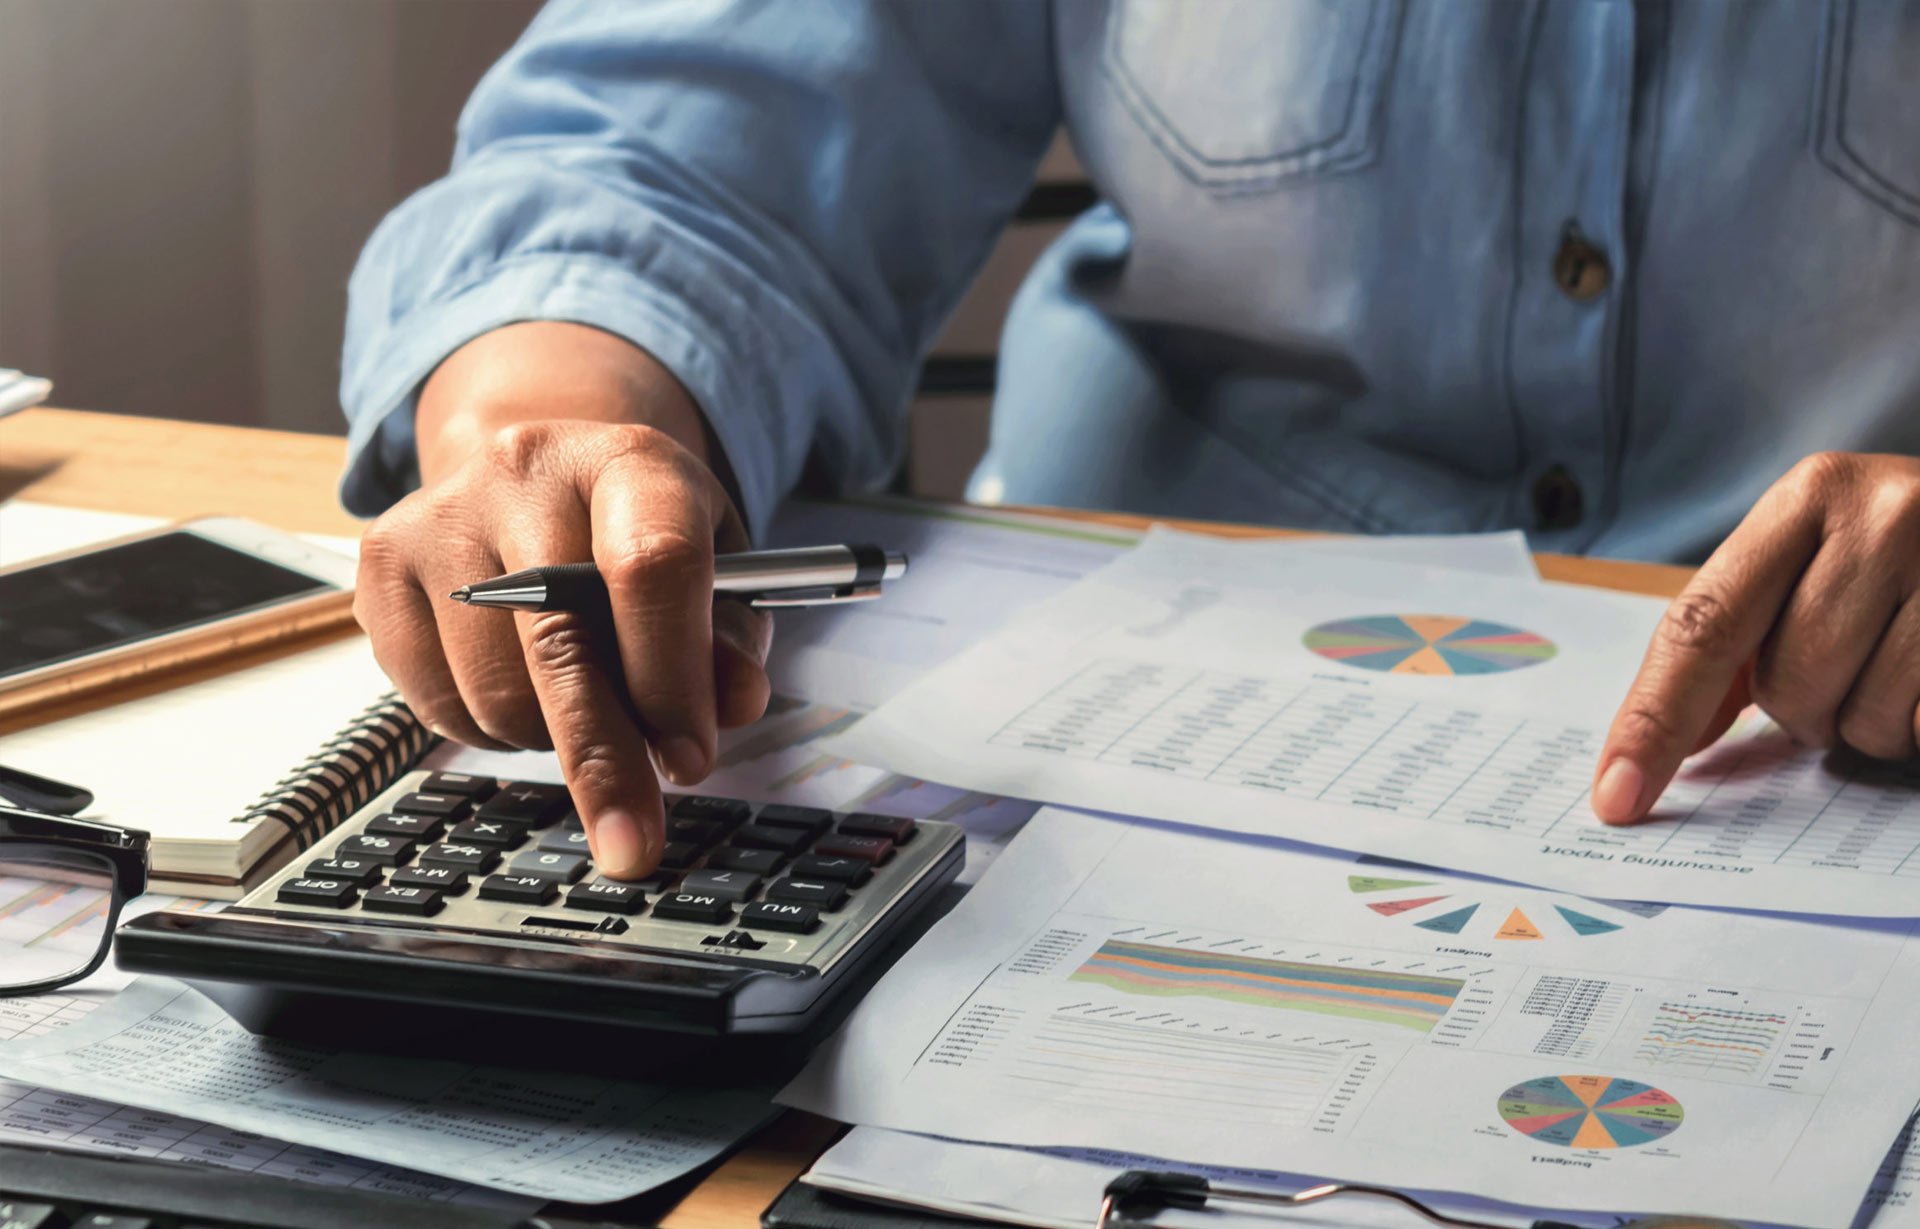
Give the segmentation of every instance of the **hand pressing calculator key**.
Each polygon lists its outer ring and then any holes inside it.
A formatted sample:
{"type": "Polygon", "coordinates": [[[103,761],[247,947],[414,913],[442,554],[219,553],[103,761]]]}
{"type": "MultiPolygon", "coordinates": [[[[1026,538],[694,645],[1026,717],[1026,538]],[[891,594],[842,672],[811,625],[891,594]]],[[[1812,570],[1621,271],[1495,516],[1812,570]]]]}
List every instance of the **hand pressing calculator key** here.
{"type": "Polygon", "coordinates": [[[521,1026],[540,1019],[610,1029],[718,1035],[801,1033],[813,1026],[832,1001],[876,971],[876,958],[908,932],[960,869],[965,839],[957,825],[694,795],[669,796],[663,867],[644,881],[620,882],[597,875],[582,826],[563,786],[419,771],[406,776],[239,903],[217,914],[155,913],[122,928],[115,946],[122,967],[189,979],[255,1032],[379,1048],[396,1037],[472,1030],[487,1020],[521,1026]]]}

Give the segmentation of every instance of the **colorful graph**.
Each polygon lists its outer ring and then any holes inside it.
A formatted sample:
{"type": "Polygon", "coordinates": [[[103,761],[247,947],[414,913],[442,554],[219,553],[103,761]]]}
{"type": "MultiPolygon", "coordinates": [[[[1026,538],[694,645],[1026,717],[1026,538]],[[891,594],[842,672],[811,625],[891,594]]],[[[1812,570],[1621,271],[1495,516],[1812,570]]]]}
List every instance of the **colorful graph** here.
{"type": "Polygon", "coordinates": [[[1315,654],[1357,668],[1380,672],[1428,675],[1478,675],[1504,672],[1546,662],[1558,652],[1554,643],[1534,633],[1502,624],[1458,616],[1423,614],[1365,616],[1328,622],[1311,628],[1303,637],[1303,645],[1315,654]]]}
{"type": "Polygon", "coordinates": [[[1366,903],[1371,911],[1435,933],[1510,941],[1523,941],[1562,937],[1589,937],[1616,932],[1640,920],[1658,916],[1666,905],[1624,901],[1580,901],[1576,906],[1558,903],[1526,905],[1460,890],[1460,885],[1420,879],[1365,875],[1348,876],[1349,892],[1374,898],[1366,903]]]}
{"type": "Polygon", "coordinates": [[[1072,981],[1101,985],[1130,994],[1167,997],[1202,996],[1243,1004],[1348,1017],[1428,1031],[1443,1018],[1466,982],[1462,979],[1262,958],[1109,939],[1068,978],[1072,981]]]}
{"type": "Polygon", "coordinates": [[[1598,1075],[1563,1075],[1533,1079],[1511,1087],[1498,1099],[1498,1112],[1511,1128],[1542,1142],[1573,1148],[1607,1149],[1637,1146],[1664,1138],[1680,1127],[1685,1113],[1676,1099],[1666,1092],[1639,1082],[1598,1075]]]}
{"type": "Polygon", "coordinates": [[[1705,1003],[1660,1002],[1634,1052],[1635,1061],[1646,1065],[1690,1069],[1703,1072],[1724,1071],[1750,1076],[1760,1070],[1791,1023],[1786,1015],[1773,1012],[1735,1009],[1705,1003]]]}

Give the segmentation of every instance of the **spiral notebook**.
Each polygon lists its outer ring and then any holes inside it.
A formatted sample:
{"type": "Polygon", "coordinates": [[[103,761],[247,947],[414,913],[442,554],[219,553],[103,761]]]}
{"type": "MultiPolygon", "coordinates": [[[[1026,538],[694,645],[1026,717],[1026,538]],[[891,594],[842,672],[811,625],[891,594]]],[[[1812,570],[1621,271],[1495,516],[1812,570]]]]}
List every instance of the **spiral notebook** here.
{"type": "Polygon", "coordinates": [[[436,740],[392,693],[363,638],[355,636],[242,670],[0,737],[0,762],[92,789],[98,800],[87,816],[143,829],[151,836],[153,890],[232,900],[321,837],[418,762],[436,740]]]}

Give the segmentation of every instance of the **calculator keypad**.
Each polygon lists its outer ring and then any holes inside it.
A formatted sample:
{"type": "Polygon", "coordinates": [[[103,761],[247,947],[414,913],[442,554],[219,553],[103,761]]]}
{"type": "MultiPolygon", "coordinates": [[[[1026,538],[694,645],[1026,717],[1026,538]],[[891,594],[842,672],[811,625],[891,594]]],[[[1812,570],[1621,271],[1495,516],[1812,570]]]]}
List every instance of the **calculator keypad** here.
{"type": "Polygon", "coordinates": [[[523,942],[565,941],[703,957],[825,966],[846,953],[962,839],[952,824],[697,795],[668,797],[666,842],[659,872],[632,883],[601,878],[594,868],[584,830],[563,786],[486,779],[464,773],[411,773],[236,907],[285,916],[303,914],[500,936],[523,942]]]}

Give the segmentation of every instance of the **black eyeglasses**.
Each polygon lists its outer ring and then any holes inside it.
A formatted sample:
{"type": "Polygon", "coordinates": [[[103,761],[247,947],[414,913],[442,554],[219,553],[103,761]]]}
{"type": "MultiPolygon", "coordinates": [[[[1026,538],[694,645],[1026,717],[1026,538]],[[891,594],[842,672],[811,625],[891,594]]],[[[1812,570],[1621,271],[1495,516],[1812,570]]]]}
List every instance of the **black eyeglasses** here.
{"type": "Polygon", "coordinates": [[[92,974],[106,961],[123,904],[146,891],[149,837],[145,832],[0,804],[0,995],[23,995],[57,989],[92,974]]]}

